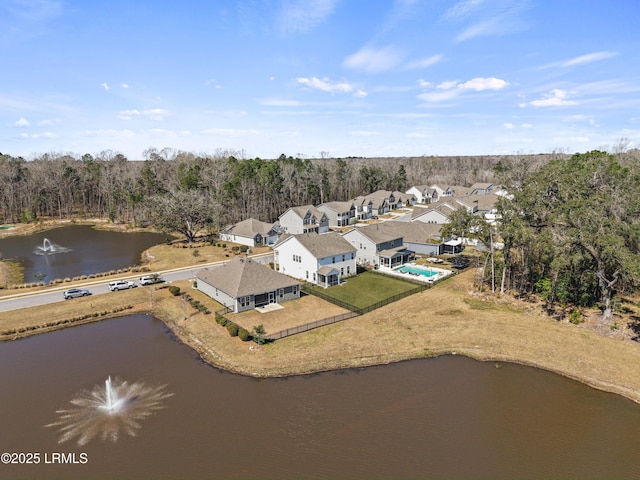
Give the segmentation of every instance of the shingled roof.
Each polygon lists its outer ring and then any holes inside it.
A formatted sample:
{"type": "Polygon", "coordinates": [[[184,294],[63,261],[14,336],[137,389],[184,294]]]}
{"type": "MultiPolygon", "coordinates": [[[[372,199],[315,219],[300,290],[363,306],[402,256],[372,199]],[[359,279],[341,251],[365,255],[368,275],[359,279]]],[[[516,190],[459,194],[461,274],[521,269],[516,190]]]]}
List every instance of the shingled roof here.
{"type": "Polygon", "coordinates": [[[261,234],[263,236],[267,236],[274,227],[274,223],[268,223],[252,218],[247,219],[227,227],[223,231],[223,233],[232,234],[247,237],[253,237],[257,234],[261,234]]]}
{"type": "Polygon", "coordinates": [[[347,240],[345,240],[339,232],[329,232],[323,234],[311,233],[291,235],[286,235],[281,237],[275,248],[281,245],[290,238],[293,237],[299,241],[314,257],[319,259],[349,253],[357,251],[347,240]]]}
{"type": "Polygon", "coordinates": [[[295,285],[300,285],[298,281],[277,272],[266,266],[247,257],[238,256],[221,266],[214,269],[203,269],[196,273],[196,279],[201,280],[235,298],[267,292],[295,285]]]}

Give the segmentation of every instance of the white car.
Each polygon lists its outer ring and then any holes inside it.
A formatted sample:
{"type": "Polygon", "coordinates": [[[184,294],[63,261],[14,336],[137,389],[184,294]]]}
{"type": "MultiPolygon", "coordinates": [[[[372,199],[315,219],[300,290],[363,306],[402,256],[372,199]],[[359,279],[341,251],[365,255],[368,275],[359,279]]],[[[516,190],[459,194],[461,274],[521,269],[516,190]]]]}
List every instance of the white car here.
{"type": "Polygon", "coordinates": [[[143,286],[150,285],[163,282],[162,278],[159,275],[155,274],[154,275],[150,275],[144,276],[139,278],[139,284],[143,286]]]}
{"type": "Polygon", "coordinates": [[[112,291],[117,291],[121,290],[128,289],[135,287],[135,283],[131,281],[121,280],[117,281],[111,282],[109,284],[109,290],[112,291]]]}

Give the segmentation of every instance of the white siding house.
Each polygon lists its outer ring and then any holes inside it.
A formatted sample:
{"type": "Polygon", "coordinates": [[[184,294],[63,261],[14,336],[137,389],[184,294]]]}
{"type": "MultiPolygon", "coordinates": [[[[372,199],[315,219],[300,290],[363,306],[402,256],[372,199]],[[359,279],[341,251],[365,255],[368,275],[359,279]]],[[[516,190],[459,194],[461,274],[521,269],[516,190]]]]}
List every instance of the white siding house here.
{"type": "Polygon", "coordinates": [[[386,222],[353,229],[345,233],[343,236],[357,251],[356,261],[359,265],[368,266],[385,266],[392,267],[406,263],[411,254],[404,246],[402,234],[385,226],[386,222]]]}
{"type": "Polygon", "coordinates": [[[265,245],[271,245],[275,244],[281,232],[279,225],[271,223],[267,223],[251,218],[226,227],[220,231],[220,240],[236,243],[253,247],[265,245]]]}
{"type": "Polygon", "coordinates": [[[279,223],[283,233],[293,234],[316,233],[325,233],[329,231],[329,220],[326,214],[311,205],[306,206],[292,207],[284,212],[279,218],[279,223]]]}
{"type": "Polygon", "coordinates": [[[341,278],[356,275],[356,249],[337,232],[332,232],[320,235],[311,233],[299,235],[284,235],[274,247],[274,257],[275,267],[277,271],[292,277],[327,287],[333,285],[340,284],[341,278]]]}
{"type": "Polygon", "coordinates": [[[341,202],[336,201],[334,202],[323,203],[316,208],[327,215],[329,222],[329,226],[336,227],[343,227],[355,223],[356,219],[356,208],[353,201],[341,202]]]}

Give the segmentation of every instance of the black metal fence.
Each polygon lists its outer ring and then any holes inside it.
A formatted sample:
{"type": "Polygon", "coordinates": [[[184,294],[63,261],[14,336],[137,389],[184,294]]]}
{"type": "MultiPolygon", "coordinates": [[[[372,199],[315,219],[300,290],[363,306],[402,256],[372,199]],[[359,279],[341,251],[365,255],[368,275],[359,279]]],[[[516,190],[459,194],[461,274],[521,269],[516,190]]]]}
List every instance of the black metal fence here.
{"type": "Polygon", "coordinates": [[[339,315],[319,320],[295,327],[290,328],[273,333],[265,335],[265,338],[271,340],[275,340],[300,333],[331,324],[336,323],[359,315],[354,312],[348,312],[339,315]]]}
{"type": "Polygon", "coordinates": [[[421,285],[409,290],[387,298],[365,307],[358,307],[333,297],[316,289],[314,289],[304,284],[301,289],[306,293],[313,295],[350,311],[359,315],[365,314],[406,297],[426,290],[430,286],[426,285],[421,285]]]}

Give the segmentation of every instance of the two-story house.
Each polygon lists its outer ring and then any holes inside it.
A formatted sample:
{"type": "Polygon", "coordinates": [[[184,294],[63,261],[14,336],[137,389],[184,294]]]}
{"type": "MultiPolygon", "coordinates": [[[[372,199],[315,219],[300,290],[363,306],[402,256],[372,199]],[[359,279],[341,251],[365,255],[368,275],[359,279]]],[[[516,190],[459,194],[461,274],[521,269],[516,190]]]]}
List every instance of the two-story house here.
{"type": "Polygon", "coordinates": [[[317,208],[320,212],[321,211],[327,215],[330,227],[344,227],[355,223],[356,219],[356,208],[353,201],[347,201],[343,202],[337,201],[320,204],[317,208]]]}
{"type": "Polygon", "coordinates": [[[284,233],[293,234],[316,233],[325,233],[329,231],[329,219],[327,215],[312,205],[293,207],[286,210],[279,218],[279,223],[281,228],[284,233]]]}
{"type": "Polygon", "coordinates": [[[433,201],[437,201],[437,192],[428,185],[417,185],[410,188],[405,192],[408,194],[414,195],[416,199],[416,204],[427,204],[433,201]]]}
{"type": "Polygon", "coordinates": [[[321,235],[312,233],[296,235],[284,235],[274,247],[274,264],[277,271],[297,279],[326,287],[339,284],[342,278],[356,274],[356,249],[348,242],[342,236],[339,232],[331,232],[321,235]]]}
{"type": "Polygon", "coordinates": [[[368,266],[384,266],[392,268],[399,265],[406,263],[412,253],[404,247],[402,235],[397,232],[385,227],[385,222],[375,224],[353,229],[343,234],[343,238],[349,242],[357,251],[356,260],[359,265],[368,266]]]}

